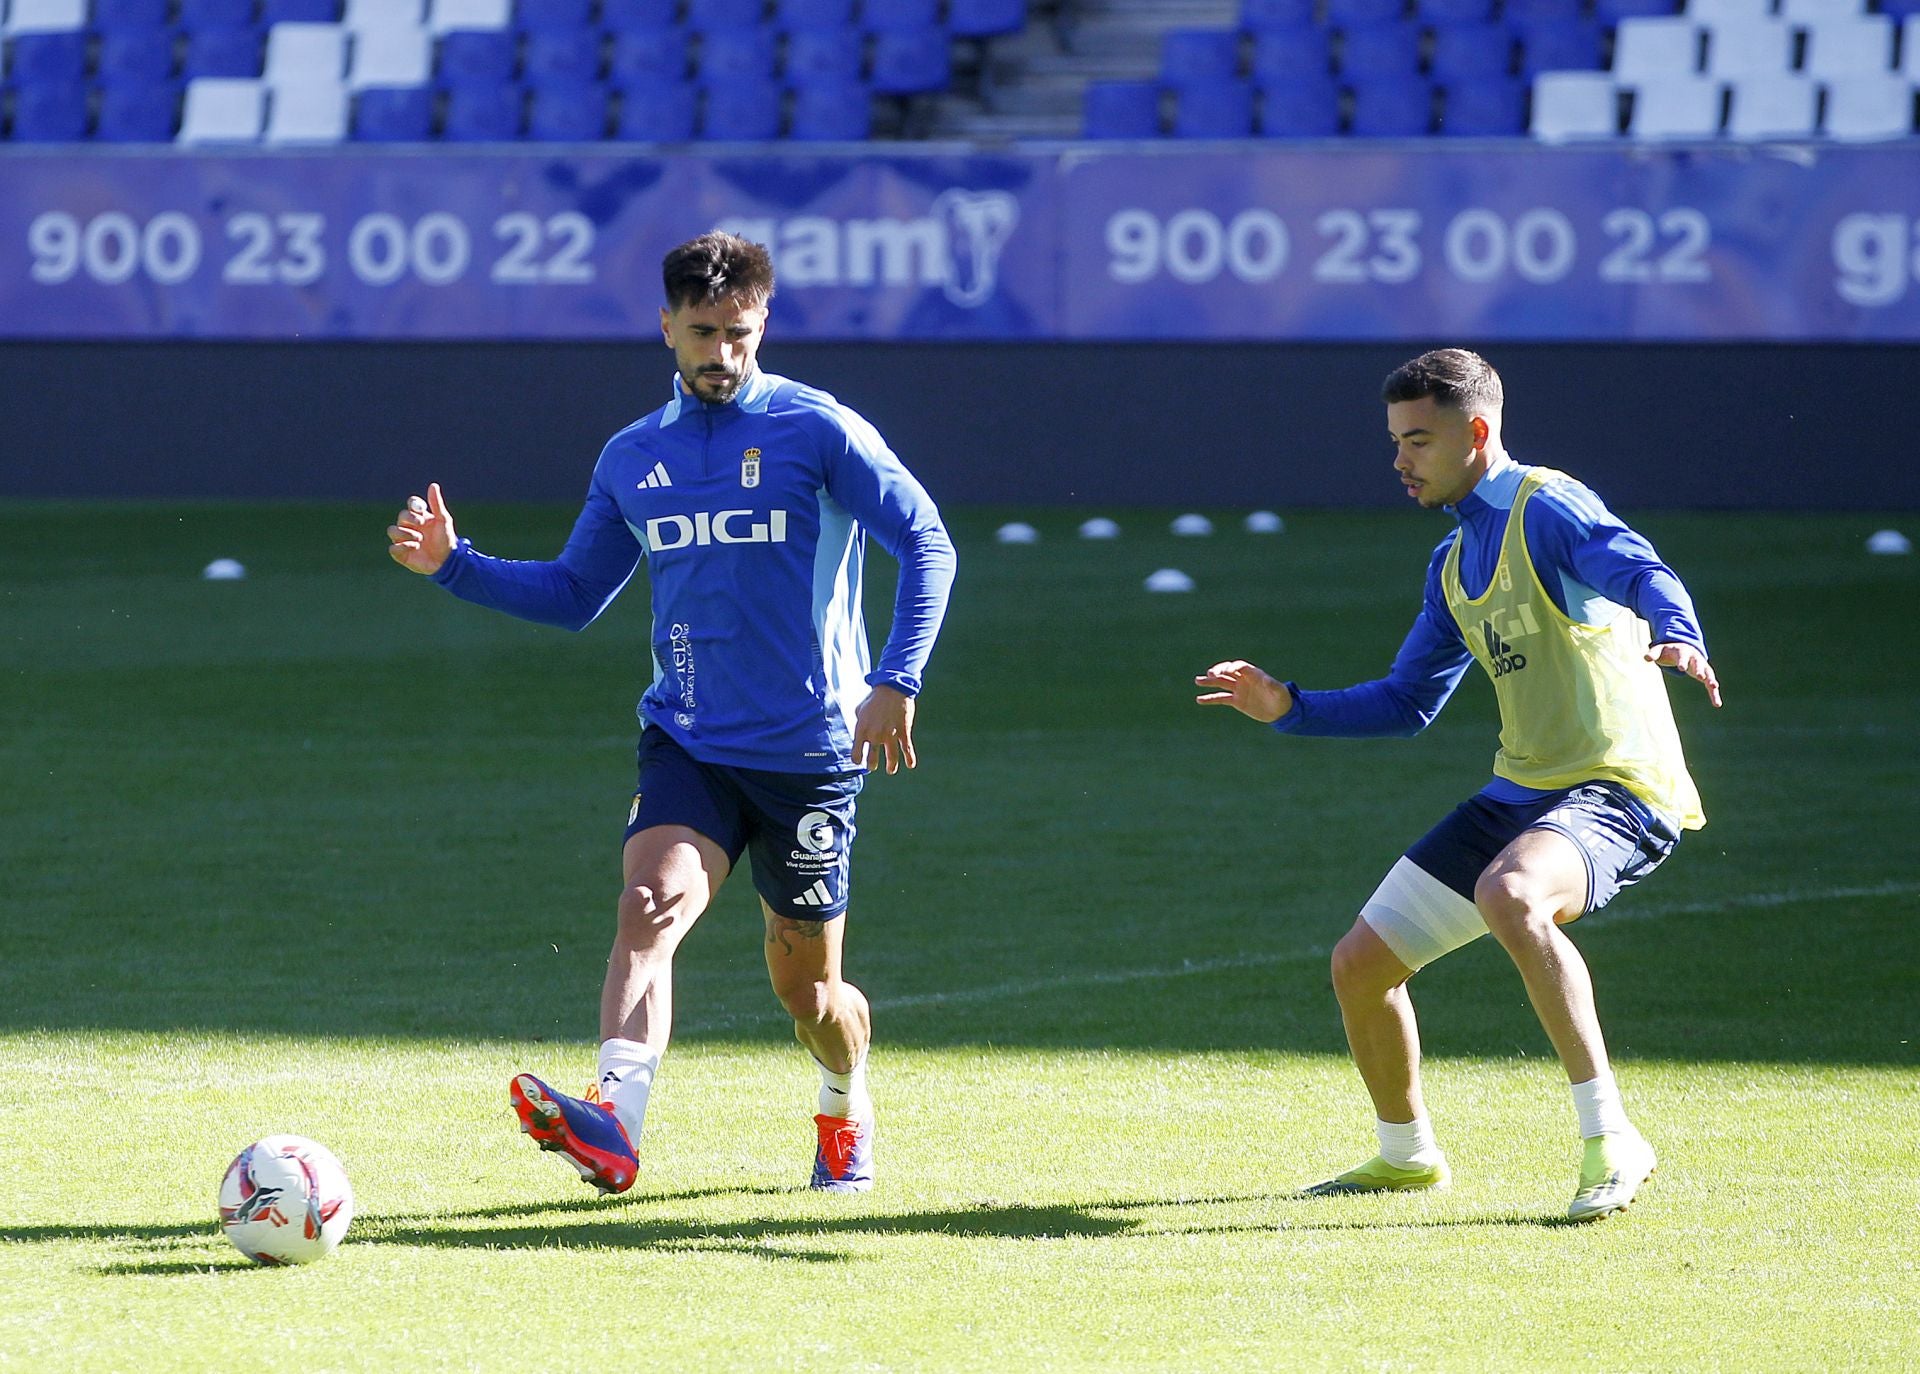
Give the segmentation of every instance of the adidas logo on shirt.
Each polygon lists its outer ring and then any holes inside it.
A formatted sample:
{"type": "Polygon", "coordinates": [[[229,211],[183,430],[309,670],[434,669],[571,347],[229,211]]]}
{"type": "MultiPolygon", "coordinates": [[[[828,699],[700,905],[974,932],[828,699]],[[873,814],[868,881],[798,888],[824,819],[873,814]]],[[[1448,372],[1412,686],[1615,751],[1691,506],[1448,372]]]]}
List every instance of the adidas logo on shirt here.
{"type": "Polygon", "coordinates": [[[649,489],[669,487],[673,485],[670,477],[662,463],[656,462],[652,470],[645,479],[638,483],[635,489],[649,489]]]}
{"type": "Polygon", "coordinates": [[[1512,651],[1512,647],[1494,628],[1491,622],[1483,620],[1482,631],[1487,652],[1492,665],[1493,675],[1496,679],[1504,676],[1508,673],[1523,670],[1527,665],[1526,655],[1512,651]]]}
{"type": "Polygon", "coordinates": [[[794,904],[800,906],[823,907],[832,903],[832,896],[823,878],[815,882],[808,890],[794,898],[794,904]]]}

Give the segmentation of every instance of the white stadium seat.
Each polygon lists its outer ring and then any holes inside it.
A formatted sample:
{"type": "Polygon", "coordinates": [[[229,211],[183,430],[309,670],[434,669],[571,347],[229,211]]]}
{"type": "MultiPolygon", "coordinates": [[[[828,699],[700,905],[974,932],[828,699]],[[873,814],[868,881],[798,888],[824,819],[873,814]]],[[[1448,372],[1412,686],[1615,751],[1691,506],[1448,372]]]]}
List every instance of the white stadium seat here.
{"type": "Polygon", "coordinates": [[[264,81],[245,79],[198,78],[188,82],[177,142],[185,144],[233,142],[257,143],[264,125],[266,86],[264,81]]]}
{"type": "Polygon", "coordinates": [[[349,30],[416,28],[424,23],[425,0],[346,0],[342,23],[349,30]]]}
{"type": "Polygon", "coordinates": [[[331,144],[340,142],[346,137],[348,118],[348,96],[345,88],[339,81],[278,84],[272,88],[264,139],[267,144],[331,144]]]}
{"type": "Polygon", "coordinates": [[[1720,82],[1702,76],[1674,76],[1643,81],[1635,85],[1627,129],[1629,137],[1650,140],[1717,138],[1720,128],[1724,91],[1720,82]]]}
{"type": "Polygon", "coordinates": [[[1738,140],[1801,139],[1814,137],[1818,125],[1819,86],[1803,76],[1789,73],[1777,73],[1769,77],[1752,77],[1729,83],[1726,136],[1738,140]]]}
{"type": "Polygon", "coordinates": [[[1710,26],[1706,38],[1706,73],[1729,80],[1751,77],[1783,74],[1791,70],[1795,35],[1792,28],[1779,20],[1765,19],[1740,23],[1723,23],[1710,26]]]}
{"type": "Polygon", "coordinates": [[[411,27],[402,29],[370,29],[354,34],[347,84],[356,90],[372,86],[415,86],[428,84],[433,60],[432,38],[424,28],[411,27]]]}
{"type": "Polygon", "coordinates": [[[60,32],[84,29],[88,24],[87,0],[12,0],[0,30],[8,35],[33,32],[60,32]]]}
{"type": "Polygon", "coordinates": [[[1803,26],[1836,22],[1864,15],[1867,9],[1865,0],[1782,0],[1780,17],[1788,22],[1803,26]]]}
{"type": "Polygon", "coordinates": [[[1616,29],[1612,74],[1619,84],[1632,84],[1643,80],[1682,76],[1697,73],[1700,68],[1701,29],[1691,20],[1683,17],[1636,17],[1621,20],[1616,29]]]}
{"type": "Polygon", "coordinates": [[[1773,0],[1687,0],[1682,7],[1686,18],[1701,24],[1732,23],[1744,23],[1773,18],[1773,0]]]}
{"type": "Polygon", "coordinates": [[[1828,21],[1807,28],[1802,70],[1820,80],[1889,73],[1892,67],[1894,29],[1891,18],[1884,15],[1863,15],[1849,19],[1828,21]]]}
{"type": "Polygon", "coordinates": [[[263,77],[272,85],[329,81],[337,84],[344,74],[346,55],[346,31],[337,24],[307,23],[279,23],[271,26],[268,33],[263,77]]]}
{"type": "Polygon", "coordinates": [[[511,23],[511,0],[430,0],[427,27],[436,34],[461,29],[504,29],[511,23]]]}
{"type": "Polygon", "coordinates": [[[1912,80],[1920,82],[1920,13],[1907,15],[1901,26],[1900,61],[1898,70],[1912,80]]]}
{"type": "Polygon", "coordinates": [[[1602,72],[1552,71],[1539,74],[1533,81],[1530,132],[1538,140],[1553,142],[1582,139],[1612,139],[1618,135],[1618,89],[1610,76],[1602,72]]]}
{"type": "Polygon", "coordinates": [[[1915,87],[1903,77],[1887,74],[1879,76],[1855,76],[1826,88],[1824,131],[1829,138],[1840,141],[1874,141],[1908,137],[1914,130],[1915,87]]]}

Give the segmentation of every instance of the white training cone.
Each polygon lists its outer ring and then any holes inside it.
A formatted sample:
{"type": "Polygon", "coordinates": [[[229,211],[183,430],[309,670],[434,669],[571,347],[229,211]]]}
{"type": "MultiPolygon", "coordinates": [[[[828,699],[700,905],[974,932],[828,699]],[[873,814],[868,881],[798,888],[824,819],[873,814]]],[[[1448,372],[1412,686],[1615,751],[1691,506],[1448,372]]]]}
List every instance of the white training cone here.
{"type": "Polygon", "coordinates": [[[1011,522],[1000,527],[996,534],[997,541],[1004,544],[1030,544],[1038,542],[1039,534],[1032,525],[1022,522],[1011,522]]]}
{"type": "Polygon", "coordinates": [[[1118,523],[1106,517],[1093,517],[1082,523],[1079,528],[1080,538],[1091,540],[1110,540],[1118,538],[1121,532],[1118,523]]]}
{"type": "Polygon", "coordinates": [[[202,578],[208,580],[240,580],[246,578],[246,568],[236,560],[229,558],[220,558],[211,562],[203,569],[202,578]]]}
{"type": "Polygon", "coordinates": [[[1191,577],[1178,569],[1166,568],[1154,572],[1145,581],[1145,589],[1150,592],[1167,593],[1190,592],[1194,590],[1195,584],[1191,577]]]}
{"type": "Polygon", "coordinates": [[[1284,521],[1277,513],[1265,510],[1258,510],[1246,515],[1243,528],[1250,533],[1280,533],[1284,531],[1284,521]]]}
{"type": "Polygon", "coordinates": [[[1901,532],[1891,529],[1881,529],[1870,536],[1866,546],[1869,553],[1883,555],[1903,555],[1910,554],[1912,550],[1911,541],[1901,532]]]}
{"type": "Polygon", "coordinates": [[[1171,530],[1175,535],[1192,537],[1212,535],[1213,531],[1212,522],[1204,515],[1189,513],[1178,517],[1171,523],[1171,530]]]}

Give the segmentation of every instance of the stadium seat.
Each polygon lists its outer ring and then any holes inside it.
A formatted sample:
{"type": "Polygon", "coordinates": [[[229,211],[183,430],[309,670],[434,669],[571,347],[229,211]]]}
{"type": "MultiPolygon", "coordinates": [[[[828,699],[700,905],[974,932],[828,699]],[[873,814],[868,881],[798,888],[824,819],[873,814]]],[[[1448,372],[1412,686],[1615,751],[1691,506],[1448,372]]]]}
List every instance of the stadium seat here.
{"type": "Polygon", "coordinates": [[[1344,78],[1370,83],[1391,78],[1413,76],[1420,66],[1420,33],[1412,23],[1396,22],[1355,27],[1344,30],[1341,35],[1339,69],[1344,78]]]}
{"type": "Polygon", "coordinates": [[[957,37],[981,39],[1020,32],[1027,24],[1026,0],[949,0],[945,24],[949,33],[957,37]]]}
{"type": "Polygon", "coordinates": [[[93,10],[92,21],[94,28],[104,36],[138,30],[157,30],[166,28],[171,8],[169,0],[96,0],[93,10]]]}
{"type": "Polygon", "coordinates": [[[777,0],[774,17],[776,26],[784,30],[849,28],[854,22],[854,0],[777,0]]]}
{"type": "Polygon", "coordinates": [[[1820,24],[1806,29],[1802,71],[1823,81],[1886,73],[1892,70],[1895,31],[1891,19],[1884,15],[1863,15],[1853,19],[1820,24]]]}
{"type": "Polygon", "coordinates": [[[1193,82],[1177,88],[1170,132],[1176,138],[1199,139],[1239,139],[1249,137],[1254,129],[1254,101],[1252,83],[1233,79],[1208,82],[1193,82]]]}
{"type": "Polygon", "coordinates": [[[268,29],[263,74],[269,84],[306,83],[323,79],[337,83],[344,77],[347,52],[346,30],[335,24],[281,23],[268,29]]]}
{"type": "Polygon", "coordinates": [[[1704,26],[1725,24],[1738,25],[1773,19],[1773,0],[1683,0],[1682,11],[1687,19],[1704,26]]]}
{"type": "Polygon", "coordinates": [[[1722,83],[1697,74],[1647,78],[1634,84],[1627,126],[1628,137],[1645,140],[1715,139],[1719,134],[1725,100],[1722,83]]]}
{"type": "Polygon", "coordinates": [[[815,84],[837,85],[860,78],[864,63],[864,43],[858,31],[844,28],[800,28],[787,33],[784,63],[784,72],[789,85],[797,88],[815,84]]]}
{"type": "Polygon", "coordinates": [[[109,84],[121,82],[151,82],[171,77],[174,69],[174,41],[172,35],[161,29],[133,28],[108,31],[101,35],[96,58],[98,75],[109,84]]]}
{"type": "Polygon", "coordinates": [[[1090,139],[1154,139],[1161,135],[1160,88],[1151,81],[1089,81],[1083,96],[1082,125],[1083,137],[1090,139]]]}
{"type": "Polygon", "coordinates": [[[860,14],[860,25],[869,31],[921,30],[938,25],[940,0],[864,0],[860,14]]]}
{"type": "Polygon", "coordinates": [[[1519,45],[1521,74],[1530,77],[1549,71],[1598,71],[1603,65],[1604,36],[1598,24],[1590,20],[1576,18],[1564,21],[1535,21],[1516,30],[1519,45]]]}
{"type": "Polygon", "coordinates": [[[495,83],[512,80],[516,68],[516,46],[512,34],[505,30],[456,30],[440,37],[434,73],[444,84],[463,84],[472,82],[495,83]]]}
{"type": "Polygon", "coordinates": [[[591,142],[605,139],[608,129],[608,93],[606,88],[594,82],[566,82],[535,85],[530,91],[527,137],[532,140],[550,142],[591,142]]]}
{"type": "Polygon", "coordinates": [[[685,31],[676,28],[657,32],[631,29],[614,31],[609,66],[610,80],[622,87],[654,81],[679,82],[690,72],[689,43],[685,31]]]}
{"type": "Polygon", "coordinates": [[[760,26],[765,14],[765,0],[687,0],[685,23],[688,28],[701,34],[754,28],[760,26]]]}
{"type": "Polygon", "coordinates": [[[178,17],[179,24],[188,30],[207,29],[230,29],[253,25],[255,17],[255,0],[179,0],[178,17]]]}
{"type": "Polygon", "coordinates": [[[270,84],[266,121],[261,141],[274,145],[339,143],[346,137],[348,122],[348,95],[345,86],[338,81],[312,81],[270,84]]]}
{"type": "Polygon", "coordinates": [[[350,30],[357,32],[364,30],[383,30],[421,27],[425,22],[425,0],[344,0],[341,23],[350,30]]]}
{"type": "Polygon", "coordinates": [[[865,84],[856,80],[836,83],[816,82],[792,89],[790,138],[805,141],[863,141],[869,138],[872,130],[872,98],[865,84]]]}
{"type": "Polygon", "coordinates": [[[1493,12],[1492,0],[1418,0],[1418,18],[1438,31],[1457,25],[1471,25],[1490,22],[1493,12]]]}
{"type": "Polygon", "coordinates": [[[519,139],[522,129],[524,98],[522,88],[515,85],[497,86],[468,85],[449,87],[445,93],[443,137],[450,142],[509,142],[519,139]]]}
{"type": "Polygon", "coordinates": [[[1612,77],[1604,72],[1547,71],[1533,78],[1529,131],[1534,138],[1547,142],[1592,139],[1614,139],[1619,133],[1619,90],[1612,77]]]}
{"type": "Polygon", "coordinates": [[[1278,138],[1329,138],[1339,134],[1341,123],[1340,92],[1332,77],[1323,72],[1263,87],[1259,103],[1257,129],[1264,136],[1278,138]]]}
{"type": "Polygon", "coordinates": [[[1434,100],[1432,88],[1421,79],[1397,79],[1349,87],[1351,106],[1348,131],[1352,136],[1406,138],[1426,136],[1432,129],[1434,100]]]}
{"type": "Polygon", "coordinates": [[[1593,17],[1604,25],[1617,25],[1620,21],[1630,18],[1666,17],[1674,15],[1677,9],[1676,0],[1593,0],[1593,17]]]}
{"type": "Polygon", "coordinates": [[[87,35],[80,30],[27,32],[12,36],[6,43],[8,81],[15,83],[53,84],[79,81],[87,69],[87,35]]]}
{"type": "Polygon", "coordinates": [[[214,28],[190,31],[187,36],[181,72],[188,78],[248,79],[258,77],[262,69],[262,42],[259,33],[250,27],[230,29],[214,28]]]}
{"type": "Polygon", "coordinates": [[[1787,23],[1798,25],[1814,25],[1846,21],[1866,15],[1869,7],[1864,0],[1782,0],[1777,16],[1787,23]]]}
{"type": "Polygon", "coordinates": [[[1907,15],[1901,25],[1899,71],[1916,82],[1920,82],[1920,14],[1907,15]]]}
{"type": "Polygon", "coordinates": [[[1877,77],[1855,76],[1827,87],[1822,130],[1831,139],[1850,142],[1907,138],[1915,129],[1915,88],[1901,76],[1889,74],[1877,77]]]}
{"type": "Polygon", "coordinates": [[[1436,127],[1439,135],[1453,137],[1516,137],[1524,133],[1526,126],[1526,89],[1522,82],[1512,79],[1503,80],[1485,79],[1464,82],[1445,88],[1442,94],[1442,111],[1436,127]]]}
{"type": "Polygon", "coordinates": [[[77,78],[29,82],[15,88],[11,138],[17,142],[74,142],[86,139],[89,120],[89,102],[87,87],[77,78]]]}
{"type": "Polygon", "coordinates": [[[426,25],[434,34],[442,34],[459,29],[501,29],[511,27],[511,0],[429,0],[426,25]]]}
{"type": "Polygon", "coordinates": [[[1768,18],[1743,22],[1718,22],[1707,28],[1705,72],[1724,81],[1783,74],[1791,69],[1795,37],[1793,28],[1777,20],[1768,18]]]}
{"type": "Polygon", "coordinates": [[[773,31],[764,27],[728,30],[712,30],[702,34],[699,45],[697,71],[700,84],[731,81],[762,82],[771,77],[775,69],[776,45],[773,31]]]}
{"type": "Polygon", "coordinates": [[[340,0],[262,0],[261,23],[269,26],[280,23],[338,23],[341,16],[340,0]]]}
{"type": "Polygon", "coordinates": [[[433,91],[424,85],[403,87],[368,87],[357,91],[353,103],[351,138],[363,142],[426,142],[432,137],[433,91]]]}
{"type": "Polygon", "coordinates": [[[1819,85],[1804,76],[1778,71],[1767,77],[1752,76],[1729,83],[1725,134],[1730,138],[1745,141],[1810,138],[1816,133],[1819,101],[1819,85]]]}
{"type": "Polygon", "coordinates": [[[1235,79],[1238,74],[1240,55],[1240,37],[1237,31],[1206,29],[1169,29],[1162,35],[1159,75],[1162,82],[1177,87],[1198,83],[1215,83],[1235,79]]]}
{"type": "Polygon", "coordinates": [[[1272,29],[1256,31],[1253,35],[1250,72],[1257,85],[1268,87],[1297,79],[1322,77],[1332,70],[1332,51],[1330,38],[1326,31],[1315,27],[1272,29]]]}
{"type": "Polygon", "coordinates": [[[1326,0],[1325,24],[1334,28],[1359,27],[1396,22],[1404,16],[1407,8],[1405,0],[1326,0]]]}
{"type": "Polygon", "coordinates": [[[98,141],[121,143],[169,143],[174,140],[179,117],[180,87],[170,81],[117,81],[100,88],[95,136],[98,141]]]}
{"type": "Polygon", "coordinates": [[[522,71],[527,82],[539,84],[575,85],[599,80],[602,61],[602,41],[599,29],[535,29],[526,34],[522,54],[522,71]]]}
{"type": "Polygon", "coordinates": [[[676,29],[677,0],[601,0],[601,25],[616,35],[663,32],[676,29]]]}
{"type": "Polygon", "coordinates": [[[1616,27],[1611,71],[1616,81],[1629,85],[1643,81],[1680,77],[1697,73],[1700,68],[1701,31],[1691,20],[1679,17],[1623,19],[1616,27]]]}
{"type": "Polygon", "coordinates": [[[701,137],[710,141],[746,142],[771,140],[779,137],[782,119],[781,91],[770,83],[739,81],[705,87],[702,108],[701,137]]]}
{"type": "Polygon", "coordinates": [[[433,39],[423,27],[365,29],[352,34],[347,84],[353,89],[381,86],[425,85],[431,77],[433,61],[433,39]]]}
{"type": "Polygon", "coordinates": [[[1268,30],[1293,30],[1313,23],[1317,0],[1243,0],[1240,15],[1240,29],[1256,35],[1268,30]]]}
{"type": "Polygon", "coordinates": [[[1510,27],[1521,28],[1539,23],[1563,23],[1581,18],[1584,10],[1584,0],[1506,0],[1501,9],[1502,18],[1510,27]]]}
{"type": "Polygon", "coordinates": [[[260,80],[201,78],[188,81],[177,142],[182,144],[231,143],[257,143],[264,126],[266,87],[260,80]]]}
{"type": "Polygon", "coordinates": [[[1462,23],[1434,28],[1429,56],[1429,70],[1436,83],[1449,87],[1483,79],[1504,77],[1512,70],[1514,42],[1509,31],[1502,25],[1484,21],[1476,23],[1462,23]]]}
{"type": "Polygon", "coordinates": [[[874,90],[882,94],[909,95],[945,90],[952,81],[951,44],[945,32],[937,28],[913,30],[884,30],[873,34],[869,81],[874,90]]]}
{"type": "Polygon", "coordinates": [[[515,0],[513,15],[515,25],[524,32],[582,31],[592,27],[592,0],[515,0]]]}
{"type": "Polygon", "coordinates": [[[655,83],[626,87],[621,94],[614,135],[623,140],[665,143],[685,142],[694,138],[696,123],[696,90],[690,83],[683,82],[655,83]]]}

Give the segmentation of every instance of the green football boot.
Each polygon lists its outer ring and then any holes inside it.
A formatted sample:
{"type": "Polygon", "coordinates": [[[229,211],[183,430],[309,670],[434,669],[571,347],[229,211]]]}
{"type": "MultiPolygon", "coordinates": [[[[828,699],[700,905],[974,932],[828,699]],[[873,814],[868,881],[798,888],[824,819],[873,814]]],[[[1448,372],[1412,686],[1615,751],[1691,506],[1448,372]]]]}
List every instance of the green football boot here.
{"type": "Polygon", "coordinates": [[[1596,1220],[1627,1209],[1634,1200],[1638,1190],[1655,1171],[1657,1158],[1652,1148],[1637,1131],[1630,1128],[1625,1132],[1586,1138],[1578,1190],[1569,1208],[1569,1218],[1576,1221],[1596,1220]]]}
{"type": "Polygon", "coordinates": [[[1302,1189],[1305,1196],[1325,1197],[1391,1191],[1414,1191],[1446,1187],[1450,1177],[1448,1167],[1443,1157],[1427,1165],[1405,1166],[1395,1165],[1377,1155],[1370,1160],[1335,1177],[1302,1189]]]}

